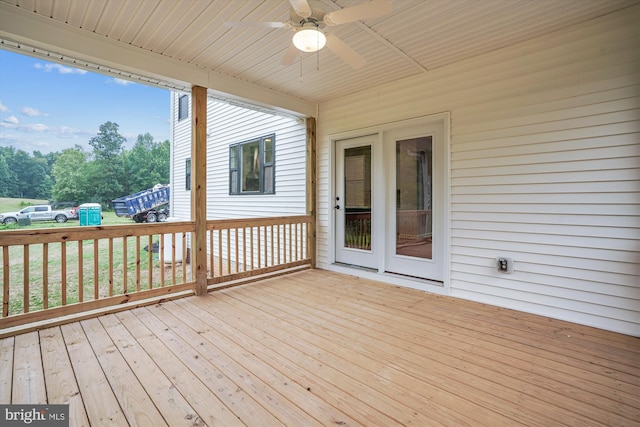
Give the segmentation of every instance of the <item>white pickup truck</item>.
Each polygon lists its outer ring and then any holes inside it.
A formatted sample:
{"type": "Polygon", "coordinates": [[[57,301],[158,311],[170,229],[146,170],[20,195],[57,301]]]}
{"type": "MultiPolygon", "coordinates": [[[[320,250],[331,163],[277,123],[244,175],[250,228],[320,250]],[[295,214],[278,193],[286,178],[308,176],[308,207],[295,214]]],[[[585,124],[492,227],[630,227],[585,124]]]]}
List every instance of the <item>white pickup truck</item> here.
{"type": "Polygon", "coordinates": [[[50,205],[36,205],[32,206],[28,206],[17,212],[0,213],[0,222],[7,224],[17,223],[19,218],[28,218],[32,221],[43,221],[54,220],[59,223],[63,223],[71,219],[77,219],[77,213],[72,210],[53,210],[50,205]]]}

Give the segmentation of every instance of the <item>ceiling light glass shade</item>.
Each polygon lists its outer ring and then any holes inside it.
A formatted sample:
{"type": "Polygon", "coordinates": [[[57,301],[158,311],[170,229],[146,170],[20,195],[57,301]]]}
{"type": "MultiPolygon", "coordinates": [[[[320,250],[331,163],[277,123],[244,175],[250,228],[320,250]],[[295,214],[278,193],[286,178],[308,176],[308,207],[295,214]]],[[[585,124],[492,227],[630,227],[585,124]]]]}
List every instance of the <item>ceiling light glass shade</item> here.
{"type": "Polygon", "coordinates": [[[311,28],[304,28],[296,32],[293,37],[293,43],[296,48],[304,52],[314,52],[323,48],[326,43],[326,38],[324,34],[318,30],[315,25],[311,28]]]}

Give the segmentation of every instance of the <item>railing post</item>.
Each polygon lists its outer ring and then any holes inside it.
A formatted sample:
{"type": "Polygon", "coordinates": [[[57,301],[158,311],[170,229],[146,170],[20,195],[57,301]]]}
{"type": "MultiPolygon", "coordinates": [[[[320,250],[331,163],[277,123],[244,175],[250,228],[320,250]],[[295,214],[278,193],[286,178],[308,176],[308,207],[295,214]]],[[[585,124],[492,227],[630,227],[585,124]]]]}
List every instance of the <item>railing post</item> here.
{"type": "Polygon", "coordinates": [[[308,239],[307,245],[308,255],[311,261],[311,268],[315,268],[316,262],[316,171],[316,120],[313,116],[306,119],[306,138],[307,142],[306,159],[306,206],[307,214],[313,217],[311,222],[307,231],[308,239]]]}
{"type": "Polygon", "coordinates": [[[192,244],[192,254],[191,259],[194,275],[196,295],[205,295],[207,291],[207,263],[206,240],[206,156],[207,134],[207,88],[199,86],[193,86],[192,91],[192,136],[191,217],[195,224],[194,238],[192,244]]]}

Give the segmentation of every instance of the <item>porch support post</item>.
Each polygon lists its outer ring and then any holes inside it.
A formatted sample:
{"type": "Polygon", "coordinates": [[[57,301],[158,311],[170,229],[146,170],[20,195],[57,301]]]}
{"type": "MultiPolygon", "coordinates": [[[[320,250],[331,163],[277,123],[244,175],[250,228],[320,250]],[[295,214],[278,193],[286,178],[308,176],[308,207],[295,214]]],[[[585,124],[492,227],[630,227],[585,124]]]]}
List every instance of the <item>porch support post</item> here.
{"type": "Polygon", "coordinates": [[[307,142],[306,155],[306,205],[307,215],[311,215],[313,219],[308,231],[308,254],[311,261],[311,268],[315,268],[316,264],[316,194],[317,189],[316,174],[316,120],[313,116],[306,119],[306,138],[307,142]]]}
{"type": "Polygon", "coordinates": [[[195,283],[195,295],[205,295],[207,291],[206,215],[206,187],[207,123],[207,88],[199,86],[192,86],[192,143],[191,164],[192,168],[191,185],[191,219],[195,224],[195,234],[192,240],[192,249],[191,260],[195,283]]]}

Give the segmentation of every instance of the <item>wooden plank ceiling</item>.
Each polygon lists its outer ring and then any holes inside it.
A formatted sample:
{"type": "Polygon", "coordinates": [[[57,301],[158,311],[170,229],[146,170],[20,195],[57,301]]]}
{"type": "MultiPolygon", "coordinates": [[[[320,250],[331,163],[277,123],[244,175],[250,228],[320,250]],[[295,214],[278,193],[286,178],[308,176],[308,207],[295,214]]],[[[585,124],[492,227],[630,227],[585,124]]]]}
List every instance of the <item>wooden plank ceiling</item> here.
{"type": "MultiPolygon", "coordinates": [[[[174,1],[152,0],[0,0],[9,4],[73,27],[201,68],[290,95],[309,102],[318,103],[367,88],[421,73],[551,33],[638,4],[639,0],[569,0],[547,1],[509,0],[394,0],[392,13],[382,17],[324,28],[326,32],[335,35],[362,56],[367,62],[363,68],[355,70],[326,48],[315,54],[303,54],[291,65],[282,65],[281,59],[291,42],[292,30],[282,28],[230,27],[223,25],[227,21],[285,21],[289,19],[291,8],[288,0],[188,0],[174,1]]],[[[313,9],[329,12],[360,4],[364,0],[309,0],[313,9]]]]}

